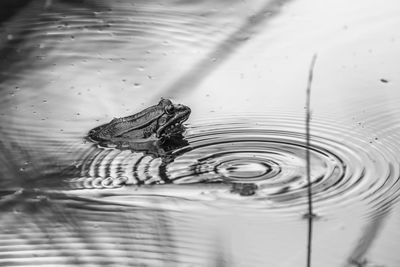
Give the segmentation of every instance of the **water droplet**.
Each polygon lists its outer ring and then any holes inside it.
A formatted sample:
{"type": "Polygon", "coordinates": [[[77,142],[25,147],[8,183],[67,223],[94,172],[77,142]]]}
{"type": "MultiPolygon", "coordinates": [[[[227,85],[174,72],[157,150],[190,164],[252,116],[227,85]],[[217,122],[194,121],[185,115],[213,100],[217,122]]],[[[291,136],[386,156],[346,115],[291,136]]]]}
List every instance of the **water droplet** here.
{"type": "Polygon", "coordinates": [[[13,35],[12,34],[8,34],[7,37],[7,38],[9,41],[13,40],[13,35]]]}
{"type": "Polygon", "coordinates": [[[142,85],[139,83],[134,83],[135,88],[136,87],[140,87],[142,85]]]}
{"type": "Polygon", "coordinates": [[[386,79],[382,78],[379,80],[383,83],[387,83],[390,82],[386,79]]]}

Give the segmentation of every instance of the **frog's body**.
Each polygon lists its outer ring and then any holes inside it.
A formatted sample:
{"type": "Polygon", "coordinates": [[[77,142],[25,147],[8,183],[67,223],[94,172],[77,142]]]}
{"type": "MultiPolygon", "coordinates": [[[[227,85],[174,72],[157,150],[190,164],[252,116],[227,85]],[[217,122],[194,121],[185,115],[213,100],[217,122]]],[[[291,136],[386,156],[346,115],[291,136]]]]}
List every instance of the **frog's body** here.
{"type": "Polygon", "coordinates": [[[188,119],[191,111],[189,107],[178,104],[174,104],[168,99],[162,99],[158,104],[145,109],[138,113],[127,117],[117,118],[106,124],[96,127],[89,132],[88,137],[94,141],[112,143],[131,142],[154,141],[161,139],[167,139],[173,136],[180,135],[184,129],[182,123],[188,119]]]}

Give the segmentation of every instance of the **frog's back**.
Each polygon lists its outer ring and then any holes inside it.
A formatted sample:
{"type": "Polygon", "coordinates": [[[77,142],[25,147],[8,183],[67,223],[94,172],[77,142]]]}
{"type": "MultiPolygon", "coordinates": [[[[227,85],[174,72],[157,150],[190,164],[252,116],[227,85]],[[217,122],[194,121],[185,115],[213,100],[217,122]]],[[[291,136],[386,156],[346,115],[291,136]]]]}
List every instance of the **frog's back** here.
{"type": "Polygon", "coordinates": [[[108,131],[106,131],[109,124],[103,124],[89,131],[88,136],[88,138],[94,141],[110,140],[107,134],[104,133],[108,131]]]}
{"type": "Polygon", "coordinates": [[[126,137],[133,138],[143,138],[145,135],[145,131],[148,131],[149,126],[153,121],[159,117],[162,112],[163,111],[156,106],[152,106],[136,114],[125,117],[119,118],[115,118],[108,123],[99,126],[89,131],[88,137],[94,141],[111,141],[119,138],[117,137],[123,133],[126,137]]]}

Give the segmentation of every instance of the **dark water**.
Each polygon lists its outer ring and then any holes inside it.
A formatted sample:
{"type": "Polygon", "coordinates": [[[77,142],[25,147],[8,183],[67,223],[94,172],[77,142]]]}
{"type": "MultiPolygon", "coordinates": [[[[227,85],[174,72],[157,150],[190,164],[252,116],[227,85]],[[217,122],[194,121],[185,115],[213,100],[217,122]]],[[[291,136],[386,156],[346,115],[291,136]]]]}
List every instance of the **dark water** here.
{"type": "Polygon", "coordinates": [[[318,53],[311,95],[310,173],[313,205],[312,266],[399,266],[400,178],[400,133],[399,48],[400,5],[394,1],[328,1],[223,1],[34,1],[23,0],[0,2],[0,222],[0,266],[306,266],[308,236],[305,116],[306,82],[312,55],[318,53]],[[162,155],[126,149],[100,147],[84,138],[89,130],[116,117],[130,115],[158,102],[162,96],[192,108],[185,135],[187,143],[162,155]]]}

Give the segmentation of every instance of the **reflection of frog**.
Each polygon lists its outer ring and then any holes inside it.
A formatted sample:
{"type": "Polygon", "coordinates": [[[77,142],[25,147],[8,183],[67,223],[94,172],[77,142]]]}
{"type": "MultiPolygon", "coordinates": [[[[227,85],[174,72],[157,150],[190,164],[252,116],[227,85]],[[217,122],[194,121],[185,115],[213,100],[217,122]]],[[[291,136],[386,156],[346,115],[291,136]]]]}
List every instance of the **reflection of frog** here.
{"type": "Polygon", "coordinates": [[[120,146],[143,146],[137,144],[142,143],[156,142],[159,140],[177,139],[182,138],[182,133],[184,130],[182,123],[188,119],[191,111],[189,107],[178,104],[174,104],[168,99],[162,99],[158,104],[145,109],[137,114],[121,118],[116,118],[106,124],[96,127],[89,132],[88,137],[92,140],[102,144],[120,146]]]}

